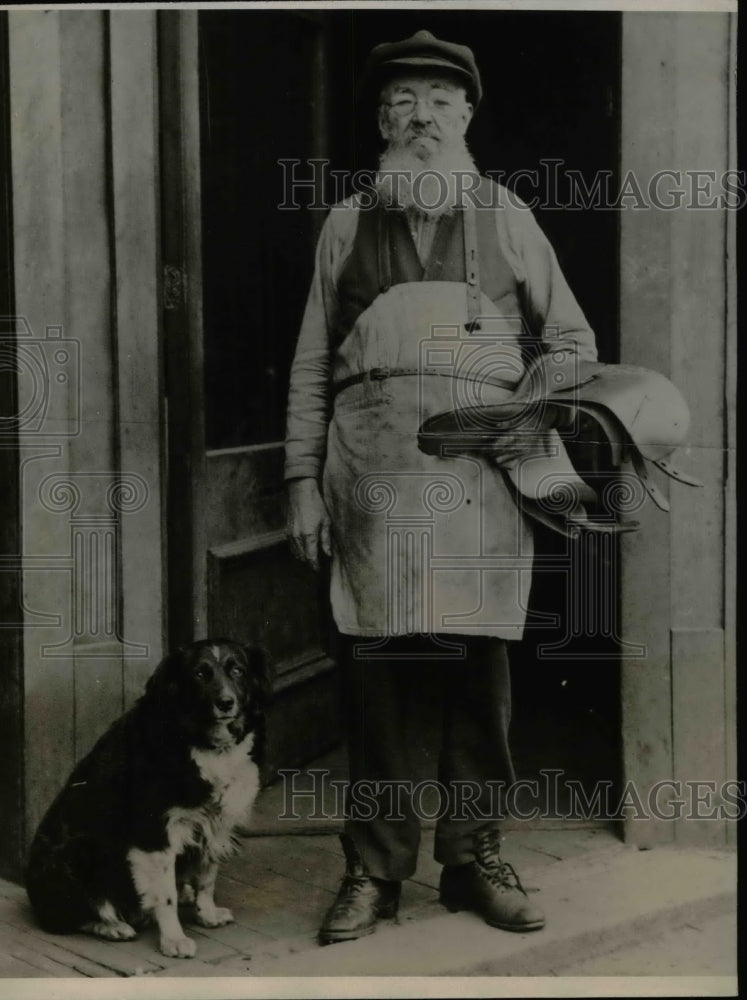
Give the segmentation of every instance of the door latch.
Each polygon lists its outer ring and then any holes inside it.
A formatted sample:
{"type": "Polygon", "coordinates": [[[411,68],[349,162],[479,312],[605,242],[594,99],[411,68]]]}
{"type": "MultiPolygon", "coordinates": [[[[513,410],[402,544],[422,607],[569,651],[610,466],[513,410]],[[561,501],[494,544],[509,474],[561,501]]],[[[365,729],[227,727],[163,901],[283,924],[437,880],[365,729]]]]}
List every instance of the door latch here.
{"type": "Polygon", "coordinates": [[[163,305],[165,310],[176,310],[186,304],[186,285],[187,279],[186,272],[180,267],[173,265],[163,265],[163,305]]]}

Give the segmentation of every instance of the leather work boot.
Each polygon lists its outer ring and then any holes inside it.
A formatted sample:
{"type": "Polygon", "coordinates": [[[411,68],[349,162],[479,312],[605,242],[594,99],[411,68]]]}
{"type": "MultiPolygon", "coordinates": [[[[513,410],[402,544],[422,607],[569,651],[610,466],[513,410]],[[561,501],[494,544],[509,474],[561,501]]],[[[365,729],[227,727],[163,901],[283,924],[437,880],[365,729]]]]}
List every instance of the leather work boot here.
{"type": "Polygon", "coordinates": [[[513,867],[500,859],[500,833],[495,829],[487,829],[474,834],[475,861],[463,865],[443,866],[440,882],[440,900],[452,913],[461,910],[473,910],[480,914],[489,925],[508,931],[522,932],[541,929],[545,923],[545,917],[541,909],[529,899],[513,867]]]}
{"type": "Polygon", "coordinates": [[[325,915],[319,934],[320,944],[327,944],[351,940],[372,933],[378,920],[393,918],[397,914],[402,883],[372,877],[366,873],[361,856],[352,840],[344,833],[340,837],[347,863],[346,870],[335,900],[325,915]]]}

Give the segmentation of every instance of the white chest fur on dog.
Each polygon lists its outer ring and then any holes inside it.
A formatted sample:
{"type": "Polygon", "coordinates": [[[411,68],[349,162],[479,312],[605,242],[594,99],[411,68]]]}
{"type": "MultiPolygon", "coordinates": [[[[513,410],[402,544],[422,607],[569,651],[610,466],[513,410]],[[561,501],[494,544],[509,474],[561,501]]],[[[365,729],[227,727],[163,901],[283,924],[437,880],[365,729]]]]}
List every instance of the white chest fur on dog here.
{"type": "Polygon", "coordinates": [[[210,800],[203,806],[195,809],[173,808],[168,813],[167,828],[170,845],[175,854],[180,854],[188,845],[199,846],[217,861],[231,854],[236,846],[232,835],[235,828],[247,820],[252,805],[259,791],[259,770],[249,755],[253,747],[254,733],[249,733],[241,743],[226,751],[192,749],[191,755],[203,779],[211,785],[213,791],[210,800]]]}

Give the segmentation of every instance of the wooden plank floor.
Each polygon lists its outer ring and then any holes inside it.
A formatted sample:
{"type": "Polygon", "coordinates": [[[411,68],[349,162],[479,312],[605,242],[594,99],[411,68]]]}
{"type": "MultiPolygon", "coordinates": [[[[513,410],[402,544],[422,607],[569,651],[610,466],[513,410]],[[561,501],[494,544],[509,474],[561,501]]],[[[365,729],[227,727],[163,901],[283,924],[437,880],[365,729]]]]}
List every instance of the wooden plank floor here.
{"type": "MultiPolygon", "coordinates": [[[[167,958],[158,953],[156,929],[145,930],[134,942],[108,943],[83,934],[53,935],[44,933],[36,925],[23,887],[0,880],[0,978],[56,977],[175,976],[242,975],[250,972],[253,952],[287,954],[316,946],[316,936],[320,920],[335,894],[344,867],[337,835],[315,835],[246,837],[240,853],[222,869],[215,894],[219,904],[232,907],[237,922],[214,931],[186,925],[187,933],[197,941],[197,959],[188,961],[167,958]]],[[[621,847],[609,830],[587,830],[507,832],[504,844],[503,855],[517,867],[528,890],[536,889],[552,868],[563,858],[582,855],[599,856],[621,847]]],[[[436,898],[440,867],[432,858],[433,832],[424,831],[417,873],[403,887],[400,921],[420,920],[443,912],[436,898]]]]}

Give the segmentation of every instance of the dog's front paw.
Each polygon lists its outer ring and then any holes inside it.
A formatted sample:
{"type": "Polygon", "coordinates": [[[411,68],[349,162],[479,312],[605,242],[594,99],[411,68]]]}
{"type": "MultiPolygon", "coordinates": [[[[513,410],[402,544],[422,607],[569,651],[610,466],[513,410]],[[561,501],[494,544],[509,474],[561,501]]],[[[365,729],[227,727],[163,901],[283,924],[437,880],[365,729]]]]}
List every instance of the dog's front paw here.
{"type": "Polygon", "coordinates": [[[201,926],[208,928],[216,928],[234,922],[234,916],[230,909],[223,907],[213,907],[209,909],[198,910],[196,914],[196,922],[201,926]]]}
{"type": "Polygon", "coordinates": [[[173,938],[162,935],[160,939],[160,950],[166,957],[185,958],[191,958],[195,956],[196,952],[196,943],[191,939],[185,936],[173,938]]]}

